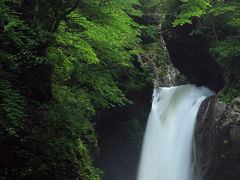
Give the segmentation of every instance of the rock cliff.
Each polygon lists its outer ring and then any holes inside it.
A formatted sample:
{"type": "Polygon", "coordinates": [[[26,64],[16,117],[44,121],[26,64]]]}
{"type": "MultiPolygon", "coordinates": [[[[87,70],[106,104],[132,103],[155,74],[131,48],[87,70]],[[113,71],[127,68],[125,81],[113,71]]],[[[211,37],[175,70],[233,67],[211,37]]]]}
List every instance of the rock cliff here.
{"type": "Polygon", "coordinates": [[[226,80],[225,76],[226,72],[218,65],[209,53],[210,42],[202,36],[198,35],[189,35],[195,27],[194,24],[175,28],[169,27],[165,27],[163,36],[173,64],[177,68],[181,74],[184,74],[191,83],[201,86],[206,86],[218,93],[218,95],[207,98],[202,104],[199,110],[195,130],[195,138],[194,142],[195,146],[194,151],[196,180],[240,180],[240,97],[236,97],[229,103],[221,102],[220,94],[231,86],[226,80]]]}
{"type": "Polygon", "coordinates": [[[196,165],[199,170],[197,173],[201,180],[239,180],[240,176],[240,97],[233,99],[232,102],[227,104],[221,101],[216,95],[212,97],[208,98],[203,102],[201,106],[197,117],[197,121],[195,133],[195,143],[196,147],[195,156],[198,163],[196,165]]]}

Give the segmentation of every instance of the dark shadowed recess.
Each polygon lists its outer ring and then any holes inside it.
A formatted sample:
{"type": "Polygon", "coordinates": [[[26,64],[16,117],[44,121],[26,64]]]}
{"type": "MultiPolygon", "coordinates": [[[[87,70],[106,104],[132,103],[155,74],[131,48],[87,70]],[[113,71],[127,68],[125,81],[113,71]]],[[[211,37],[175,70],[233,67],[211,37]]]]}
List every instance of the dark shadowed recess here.
{"type": "Polygon", "coordinates": [[[138,164],[141,150],[141,146],[145,127],[149,112],[151,107],[152,91],[153,87],[149,86],[141,89],[139,91],[128,94],[128,98],[135,102],[126,106],[108,110],[99,114],[97,122],[97,132],[99,136],[99,141],[100,153],[97,159],[96,158],[95,166],[103,170],[104,171],[103,180],[132,180],[136,179],[138,164]]]}
{"type": "Polygon", "coordinates": [[[43,64],[39,64],[41,65],[37,65],[30,68],[24,67],[22,67],[22,72],[20,77],[23,82],[23,84],[32,92],[29,92],[28,96],[29,96],[35,100],[42,102],[50,100],[52,98],[51,85],[51,79],[50,81],[51,73],[51,66],[49,65],[43,64]]]}
{"type": "Polygon", "coordinates": [[[190,36],[189,35],[192,31],[194,29],[194,25],[187,24],[182,27],[172,28],[166,28],[164,35],[164,37],[172,62],[177,69],[189,79],[190,82],[199,86],[205,86],[210,88],[217,92],[223,87],[225,83],[223,77],[223,72],[218,64],[214,60],[209,53],[209,49],[210,45],[208,40],[202,36],[198,35],[194,35],[190,36]]]}

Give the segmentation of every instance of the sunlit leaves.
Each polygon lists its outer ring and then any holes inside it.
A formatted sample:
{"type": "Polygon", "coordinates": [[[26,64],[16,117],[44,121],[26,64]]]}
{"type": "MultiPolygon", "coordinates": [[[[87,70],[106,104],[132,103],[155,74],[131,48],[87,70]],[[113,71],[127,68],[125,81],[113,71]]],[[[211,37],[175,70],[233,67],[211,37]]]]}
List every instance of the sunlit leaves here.
{"type": "Polygon", "coordinates": [[[230,36],[225,39],[226,40],[221,41],[213,48],[211,50],[212,53],[216,59],[225,69],[239,77],[240,61],[239,63],[240,53],[240,36],[238,35],[234,35],[236,36],[230,36]]]}
{"type": "Polygon", "coordinates": [[[181,26],[186,23],[192,23],[190,18],[193,17],[199,17],[204,14],[206,14],[206,12],[207,8],[211,6],[210,4],[210,0],[181,0],[182,4],[183,3],[180,7],[180,12],[177,17],[172,24],[173,24],[173,27],[176,27],[177,25],[181,25],[181,26]]]}
{"type": "Polygon", "coordinates": [[[212,46],[211,51],[213,55],[216,59],[222,66],[226,70],[230,73],[235,75],[235,76],[239,77],[239,71],[240,65],[239,61],[240,53],[239,48],[240,50],[240,37],[238,33],[240,32],[240,3],[236,1],[225,2],[221,1],[215,4],[215,6],[208,12],[213,15],[215,20],[218,24],[215,24],[218,26],[220,37],[218,42],[213,43],[213,48],[212,46]],[[224,33],[225,30],[230,31],[231,29],[231,33],[224,33]]]}
{"type": "Polygon", "coordinates": [[[237,9],[237,6],[231,4],[227,4],[223,3],[224,4],[218,4],[214,7],[209,10],[209,13],[211,13],[215,16],[216,16],[226,13],[230,11],[233,11],[237,9]]]}
{"type": "Polygon", "coordinates": [[[142,0],[138,1],[141,3],[141,6],[140,6],[143,11],[148,11],[153,8],[159,5],[161,1],[162,0],[142,0]]]}
{"type": "MultiPolygon", "coordinates": [[[[5,143],[7,149],[11,149],[11,158],[20,159],[21,168],[2,163],[6,168],[11,167],[7,173],[0,168],[0,179],[2,174],[8,176],[12,175],[19,179],[73,179],[100,180],[101,171],[93,167],[88,150],[92,147],[97,151],[97,141],[94,129],[94,117],[97,110],[123,105],[130,102],[125,96],[126,92],[138,89],[145,85],[145,73],[140,67],[137,57],[141,51],[140,45],[141,41],[139,37],[141,28],[131,17],[141,16],[142,12],[137,7],[141,6],[137,0],[56,0],[48,1],[44,0],[34,1],[2,0],[0,6],[0,39],[2,43],[0,53],[0,75],[4,74],[4,78],[0,78],[1,119],[0,124],[7,122],[6,130],[1,132],[0,144],[10,137],[14,137],[14,143],[5,143]],[[41,90],[45,95],[50,97],[46,99],[35,98],[41,90]],[[25,125],[21,130],[17,129],[18,121],[25,125]],[[24,112],[29,108],[30,112],[24,112]],[[1,135],[5,133],[7,137],[1,135]]],[[[12,160],[11,165],[16,165],[12,160]]]]}
{"type": "Polygon", "coordinates": [[[98,14],[93,14],[103,18],[98,20],[96,19],[92,20],[86,17],[92,16],[92,4],[85,2],[86,7],[83,12],[77,10],[71,13],[68,17],[68,21],[61,23],[61,24],[56,35],[56,47],[49,50],[49,56],[53,57],[51,61],[56,69],[53,77],[55,82],[71,81],[71,78],[75,80],[75,85],[79,84],[81,86],[89,90],[89,97],[94,105],[98,107],[109,107],[118,104],[123,104],[127,101],[122,91],[118,86],[118,80],[123,72],[129,70],[133,67],[131,54],[137,54],[136,45],[141,40],[137,37],[140,33],[137,24],[124,12],[125,6],[119,7],[122,2],[112,2],[109,4],[103,4],[95,7],[98,14]],[[56,56],[58,60],[56,62],[56,56]]]}

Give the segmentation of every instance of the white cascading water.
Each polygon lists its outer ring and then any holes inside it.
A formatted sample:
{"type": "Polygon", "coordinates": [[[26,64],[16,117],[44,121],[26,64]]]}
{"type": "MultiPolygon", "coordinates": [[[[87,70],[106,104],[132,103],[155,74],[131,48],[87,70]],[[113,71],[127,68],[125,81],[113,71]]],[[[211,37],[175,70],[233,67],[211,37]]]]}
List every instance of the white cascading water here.
{"type": "Polygon", "coordinates": [[[214,94],[212,91],[204,87],[197,87],[194,85],[182,85],[184,86],[179,86],[167,88],[163,88],[155,89],[151,112],[149,116],[144,138],[140,162],[138,171],[137,180],[194,180],[193,173],[192,150],[194,128],[196,116],[201,103],[205,98],[214,94]]]}

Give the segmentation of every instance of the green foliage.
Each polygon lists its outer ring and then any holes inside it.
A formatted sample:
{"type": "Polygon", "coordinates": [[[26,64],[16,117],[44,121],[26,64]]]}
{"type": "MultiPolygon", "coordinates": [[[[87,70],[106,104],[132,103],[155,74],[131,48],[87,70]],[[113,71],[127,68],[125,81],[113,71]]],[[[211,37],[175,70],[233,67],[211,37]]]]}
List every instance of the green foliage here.
{"type": "Polygon", "coordinates": [[[220,156],[220,158],[225,158],[225,154],[223,153],[221,153],[220,156]]]}
{"type": "Polygon", "coordinates": [[[219,32],[218,33],[219,41],[213,43],[213,47],[210,50],[213,55],[218,62],[229,72],[239,78],[240,73],[239,75],[240,62],[239,64],[240,50],[239,52],[240,43],[239,39],[240,25],[239,21],[240,15],[239,11],[240,7],[240,4],[236,2],[231,2],[229,3],[220,3],[218,4],[210,11],[215,17],[218,27],[221,31],[231,31],[231,33],[226,35],[226,34],[219,32]]]}
{"type": "Polygon", "coordinates": [[[122,129],[123,133],[124,131],[124,136],[126,136],[125,138],[132,141],[135,145],[139,146],[141,144],[142,138],[144,134],[144,127],[143,123],[139,120],[135,118],[131,119],[130,120],[125,122],[124,124],[123,122],[122,129]]]}
{"type": "MultiPolygon", "coordinates": [[[[139,50],[136,48],[135,44],[139,43],[141,39],[137,38],[139,32],[137,24],[123,11],[115,11],[115,9],[111,9],[107,6],[99,6],[98,14],[92,14],[91,7],[93,5],[88,2],[84,2],[86,7],[84,12],[74,11],[68,17],[68,21],[61,23],[56,36],[56,45],[48,50],[48,55],[50,60],[55,68],[53,79],[52,79],[54,83],[67,84],[74,82],[73,86],[82,87],[90,93],[88,97],[96,107],[110,107],[120,103],[122,105],[128,101],[124,96],[123,91],[118,87],[120,86],[119,82],[123,76],[129,78],[136,77],[135,73],[137,70],[133,64],[134,59],[131,55],[137,55],[139,50]],[[94,19],[94,16],[102,16],[102,19],[94,19]],[[87,16],[93,18],[93,20],[88,20],[87,16]]],[[[134,84],[139,82],[135,81],[134,84]]]]}
{"type": "MultiPolygon", "coordinates": [[[[198,17],[198,22],[194,22],[197,27],[190,35],[198,35],[206,37],[211,42],[211,46],[210,51],[215,60],[222,66],[225,71],[237,78],[239,78],[239,71],[240,65],[239,61],[240,53],[239,49],[240,47],[240,38],[239,34],[240,30],[240,5],[239,1],[235,0],[231,1],[225,1],[221,0],[217,1],[203,0],[192,0],[190,1],[186,0],[182,0],[180,6],[179,12],[177,18],[174,20],[173,25],[174,27],[178,25],[183,25],[186,23],[192,23],[192,17],[198,17]]],[[[172,11],[170,15],[174,16],[172,11]]],[[[177,5],[177,2],[174,3],[177,5]]]]}
{"type": "Polygon", "coordinates": [[[206,14],[208,7],[210,7],[210,0],[181,0],[182,3],[180,7],[180,12],[177,17],[172,24],[173,24],[173,27],[176,27],[177,25],[181,25],[181,26],[185,24],[186,23],[192,23],[191,18],[194,17],[199,17],[204,14],[206,14]]]}
{"type": "Polygon", "coordinates": [[[237,6],[236,5],[238,4],[232,3],[225,3],[221,2],[223,3],[219,3],[214,6],[214,7],[209,10],[209,13],[213,14],[215,16],[222,15],[229,12],[233,12],[233,11],[237,10],[237,6]]]}
{"type": "Polygon", "coordinates": [[[148,61],[150,67],[155,67],[157,72],[154,73],[157,73],[160,77],[160,79],[165,77],[167,71],[169,58],[168,52],[165,48],[161,41],[157,41],[157,42],[144,45],[143,48],[143,54],[148,57],[149,61],[149,63],[148,61]]]}
{"type": "Polygon", "coordinates": [[[240,36],[238,35],[233,35],[235,36],[230,36],[225,39],[226,40],[220,41],[218,45],[215,45],[215,47],[211,49],[211,51],[213,55],[217,60],[220,64],[222,64],[224,68],[225,68],[230,72],[238,76],[240,75],[239,72],[240,64],[239,60],[240,54],[240,42],[239,40],[240,36]]]}
{"type": "MultiPolygon", "coordinates": [[[[1,157],[0,174],[0,179],[70,179],[99,180],[102,174],[101,170],[92,167],[92,159],[98,152],[98,144],[94,129],[94,120],[96,112],[106,108],[121,106],[132,101],[126,98],[126,94],[141,88],[150,82],[148,72],[142,69],[137,59],[141,50],[140,45],[141,41],[139,37],[141,33],[141,27],[130,16],[141,16],[142,12],[134,7],[141,6],[137,0],[126,1],[112,0],[103,1],[99,0],[75,0],[31,1],[3,0],[0,5],[0,44],[0,144],[2,148],[0,152],[1,157]]],[[[155,28],[146,29],[146,33],[150,36],[155,34],[155,28]]]]}
{"type": "Polygon", "coordinates": [[[155,8],[160,4],[161,0],[140,0],[140,2],[141,6],[140,6],[143,11],[143,12],[147,12],[154,9],[155,8]]]}
{"type": "Polygon", "coordinates": [[[155,41],[157,40],[157,37],[156,36],[158,32],[157,31],[157,27],[152,25],[147,25],[149,26],[143,26],[142,29],[142,34],[141,32],[142,36],[143,36],[147,37],[155,41]]]}
{"type": "Polygon", "coordinates": [[[14,88],[14,84],[11,82],[11,78],[14,78],[14,76],[12,77],[1,71],[0,72],[0,131],[3,132],[7,133],[7,136],[13,137],[17,137],[19,136],[18,131],[22,129],[23,128],[22,121],[27,115],[26,116],[27,111],[26,106],[26,99],[22,96],[20,91],[19,90],[19,89],[14,88]]]}
{"type": "Polygon", "coordinates": [[[223,143],[226,144],[230,143],[229,142],[228,140],[224,139],[223,143]]]}
{"type": "Polygon", "coordinates": [[[238,94],[238,91],[236,89],[232,88],[230,88],[226,94],[220,94],[219,96],[221,101],[228,103],[230,103],[234,97],[235,98],[238,94]]]}
{"type": "Polygon", "coordinates": [[[235,82],[231,85],[231,86],[225,93],[221,93],[219,96],[221,101],[225,102],[226,103],[230,103],[233,99],[239,95],[240,87],[240,82],[239,80],[235,82]]]}
{"type": "MultiPolygon", "coordinates": [[[[85,112],[81,109],[77,109],[77,108],[73,106],[79,106],[84,107],[84,104],[80,103],[84,100],[82,98],[80,102],[76,102],[76,99],[65,99],[64,102],[55,103],[53,102],[48,105],[43,105],[40,112],[43,113],[43,120],[34,133],[35,133],[35,136],[39,136],[41,133],[41,137],[38,137],[45,145],[38,150],[41,152],[42,157],[39,158],[33,157],[34,159],[33,164],[38,163],[45,167],[45,169],[39,169],[34,170],[38,176],[43,173],[54,171],[54,179],[73,179],[77,178],[82,179],[91,179],[98,178],[101,173],[98,169],[93,168],[91,165],[91,159],[89,155],[89,151],[90,147],[96,148],[97,144],[97,141],[94,135],[93,123],[92,125],[88,120],[88,116],[92,114],[92,112],[85,112]],[[45,156],[48,159],[46,164],[43,160],[45,156]],[[71,172],[68,172],[70,166],[71,168],[71,172]],[[87,115],[82,113],[89,113],[87,115]],[[80,139],[85,139],[84,141],[80,139]]],[[[85,106],[85,110],[86,108],[89,106],[85,106]]],[[[90,109],[88,108],[86,111],[90,109]]]]}
{"type": "Polygon", "coordinates": [[[0,97],[1,101],[0,105],[1,113],[1,119],[6,119],[10,120],[10,122],[16,125],[17,125],[18,120],[24,118],[25,116],[24,111],[24,107],[25,101],[18,90],[14,90],[11,83],[5,79],[0,78],[0,97]]]}

